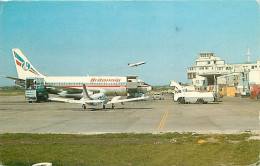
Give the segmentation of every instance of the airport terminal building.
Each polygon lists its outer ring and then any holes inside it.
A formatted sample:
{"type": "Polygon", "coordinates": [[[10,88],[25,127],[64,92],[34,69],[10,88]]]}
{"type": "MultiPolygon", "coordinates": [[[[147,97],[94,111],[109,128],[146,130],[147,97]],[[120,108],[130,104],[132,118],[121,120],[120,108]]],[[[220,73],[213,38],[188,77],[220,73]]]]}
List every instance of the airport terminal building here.
{"type": "Polygon", "coordinates": [[[247,54],[248,58],[248,62],[243,64],[226,64],[224,60],[221,60],[219,56],[214,56],[214,53],[208,52],[199,53],[198,59],[197,57],[196,60],[196,64],[192,67],[188,67],[187,70],[187,76],[189,80],[192,80],[192,85],[194,85],[196,89],[201,89],[201,88],[217,84],[217,78],[228,78],[230,77],[224,77],[222,76],[229,75],[238,75],[243,76],[243,81],[247,77],[249,85],[250,84],[260,84],[260,58],[257,62],[253,63],[250,63],[250,57],[249,48],[247,54]],[[240,74],[243,73],[245,74],[240,74]]]}

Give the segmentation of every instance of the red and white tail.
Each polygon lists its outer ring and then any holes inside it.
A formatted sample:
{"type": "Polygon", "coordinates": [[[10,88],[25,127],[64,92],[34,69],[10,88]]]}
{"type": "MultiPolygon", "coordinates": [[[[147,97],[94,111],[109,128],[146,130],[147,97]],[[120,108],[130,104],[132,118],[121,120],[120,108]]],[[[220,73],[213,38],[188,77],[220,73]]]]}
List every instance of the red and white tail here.
{"type": "Polygon", "coordinates": [[[18,77],[20,79],[26,79],[28,77],[45,77],[41,73],[36,70],[36,69],[29,61],[20,50],[21,49],[14,48],[16,49],[12,49],[13,57],[14,57],[14,61],[16,66],[18,77]]]}
{"type": "Polygon", "coordinates": [[[86,88],[86,86],[87,85],[83,84],[83,98],[86,100],[92,100],[94,99],[90,97],[86,88]]]}

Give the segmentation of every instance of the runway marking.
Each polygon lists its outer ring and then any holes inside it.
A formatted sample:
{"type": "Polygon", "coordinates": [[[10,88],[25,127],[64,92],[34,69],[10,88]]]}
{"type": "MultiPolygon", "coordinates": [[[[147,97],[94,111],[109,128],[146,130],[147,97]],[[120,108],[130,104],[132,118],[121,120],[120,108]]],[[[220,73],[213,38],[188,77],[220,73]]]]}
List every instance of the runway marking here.
{"type": "Polygon", "coordinates": [[[170,105],[170,103],[169,103],[165,112],[157,128],[157,130],[161,130],[159,131],[163,130],[164,126],[165,123],[168,116],[170,105]]]}

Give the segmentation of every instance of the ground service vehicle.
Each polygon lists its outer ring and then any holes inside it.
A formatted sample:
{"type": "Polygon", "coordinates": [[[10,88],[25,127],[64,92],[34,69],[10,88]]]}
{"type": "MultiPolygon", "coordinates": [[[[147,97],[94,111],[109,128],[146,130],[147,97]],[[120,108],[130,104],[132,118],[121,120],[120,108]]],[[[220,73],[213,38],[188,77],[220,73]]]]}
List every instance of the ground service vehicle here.
{"type": "Polygon", "coordinates": [[[27,77],[25,81],[25,100],[31,103],[32,102],[36,102],[47,101],[48,99],[48,95],[45,88],[44,82],[44,78],[32,77],[27,77]]]}
{"type": "Polygon", "coordinates": [[[153,99],[156,100],[164,100],[164,95],[161,93],[155,92],[153,95],[153,99]]]}
{"type": "Polygon", "coordinates": [[[194,92],[176,92],[174,95],[174,101],[176,101],[180,104],[191,103],[195,103],[202,104],[210,102],[214,102],[216,100],[212,92],[198,92],[192,91],[194,92]]]}
{"type": "Polygon", "coordinates": [[[173,86],[175,87],[174,98],[173,96],[174,101],[178,102],[179,104],[192,103],[196,103],[200,104],[217,101],[217,100],[216,96],[215,98],[213,92],[204,92],[192,91],[188,91],[188,89],[187,88],[182,86],[176,82],[175,81],[171,81],[171,86],[173,86]]]}

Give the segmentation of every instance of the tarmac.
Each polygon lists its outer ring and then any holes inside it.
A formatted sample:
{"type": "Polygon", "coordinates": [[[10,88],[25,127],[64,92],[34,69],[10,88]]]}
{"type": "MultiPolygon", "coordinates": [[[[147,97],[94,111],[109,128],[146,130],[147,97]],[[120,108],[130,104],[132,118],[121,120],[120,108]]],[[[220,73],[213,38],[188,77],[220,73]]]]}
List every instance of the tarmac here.
{"type": "Polygon", "coordinates": [[[153,100],[152,96],[145,101],[123,103],[125,105],[117,104],[114,110],[110,106],[103,110],[101,106],[93,107],[89,106],[87,110],[83,110],[79,104],[61,103],[55,102],[29,103],[24,100],[24,96],[0,96],[0,133],[41,133],[86,134],[115,133],[153,133],[176,132],[216,133],[233,133],[250,132],[260,134],[259,116],[260,106],[260,100],[246,98],[224,97],[221,102],[209,104],[179,104],[174,102],[171,95],[167,94],[164,100],[153,100]]]}

